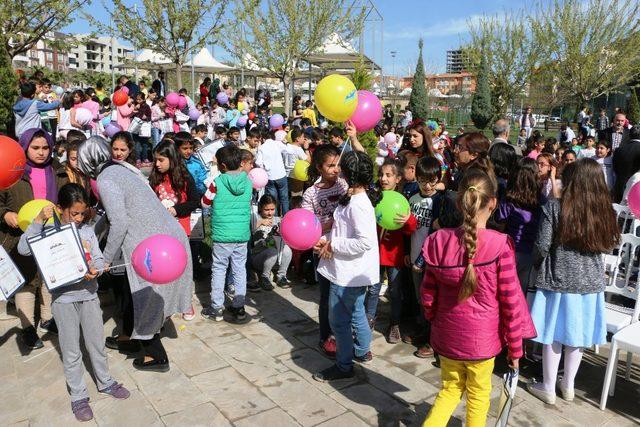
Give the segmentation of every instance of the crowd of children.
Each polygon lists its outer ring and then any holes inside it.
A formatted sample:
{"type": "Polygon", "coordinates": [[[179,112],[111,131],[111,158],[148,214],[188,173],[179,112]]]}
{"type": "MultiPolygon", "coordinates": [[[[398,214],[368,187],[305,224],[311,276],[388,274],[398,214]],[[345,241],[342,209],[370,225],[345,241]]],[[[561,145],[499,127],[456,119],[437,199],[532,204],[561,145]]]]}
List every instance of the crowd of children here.
{"type": "MultiPolygon", "coordinates": [[[[353,124],[323,129],[310,100],[275,130],[269,127],[269,106],[264,97],[251,101],[243,89],[221,106],[215,96],[226,88],[204,82],[200,92],[199,117],[186,121],[153,89],[130,90],[130,101],[114,110],[92,90],[63,94],[61,105],[51,94],[50,82],[24,83],[15,110],[20,141],[28,159],[25,175],[14,187],[0,192],[0,235],[4,246],[28,280],[15,296],[24,344],[31,349],[42,348],[34,312],[36,293],[40,295],[40,330],[58,332],[74,414],[81,420],[92,419],[78,353],[81,327],[100,391],[124,400],[130,393],[108,375],[96,281],[104,264],[96,236],[83,220],[99,207],[97,190],[77,166],[78,148],[87,136],[105,132],[104,117],[119,123],[121,130],[109,136],[113,162],[150,168],[148,183],[160,202],[190,237],[198,221],[203,222],[204,236],[192,237],[191,248],[196,279],[207,258],[211,259],[211,301],[200,314],[214,321],[246,322],[245,293],[290,288],[289,266],[307,256],[313,272],[304,279],[318,286],[319,349],[337,363],[313,376],[321,382],[354,376],[354,362],[366,363],[374,357],[369,346],[376,323],[381,295],[387,295],[391,314],[383,332],[390,345],[402,341],[416,346],[416,358],[438,357],[443,383],[425,425],[445,426],[463,394],[467,393],[467,424],[482,425],[486,422],[494,361],[506,345],[508,365],[518,369],[526,338],[542,344],[543,383],[529,385],[530,392],[547,403],[554,404],[561,351],[565,345],[565,373],[558,387],[564,399],[571,400],[583,349],[606,342],[604,319],[604,271],[601,255],[614,247],[619,235],[610,196],[617,178],[612,169],[612,140],[582,134],[563,143],[534,131],[518,140],[527,146],[523,157],[516,155],[514,145],[490,142],[482,133],[462,133],[452,140],[444,130],[413,118],[397,129],[387,120],[377,128],[377,167],[359,141],[353,124]],[[46,207],[24,234],[17,227],[17,213],[28,200],[47,199],[55,203],[62,222],[75,222],[92,267],[82,283],[51,295],[38,279],[25,239],[40,232],[55,210],[46,207]],[[305,254],[290,249],[279,235],[282,216],[297,206],[312,212],[322,225],[322,238],[305,254]],[[406,198],[411,211],[396,214],[397,231],[377,227],[374,209],[384,192],[397,192],[406,198]],[[268,179],[264,189],[255,189],[248,173],[255,167],[263,168],[268,179]],[[297,161],[309,161],[307,181],[302,181],[293,171],[297,161]],[[43,129],[43,117],[64,145],[57,151],[52,133],[43,129]],[[79,107],[92,112],[88,122],[78,123],[79,107]],[[149,132],[131,131],[132,123],[149,123],[149,132]],[[253,115],[242,124],[247,111],[253,115]],[[58,117],[50,114],[61,106],[58,117]]],[[[133,350],[112,337],[107,347],[133,350]]],[[[195,316],[193,306],[182,317],[191,321],[195,316]]],[[[129,88],[131,84],[125,77],[119,83],[129,88]]]]}

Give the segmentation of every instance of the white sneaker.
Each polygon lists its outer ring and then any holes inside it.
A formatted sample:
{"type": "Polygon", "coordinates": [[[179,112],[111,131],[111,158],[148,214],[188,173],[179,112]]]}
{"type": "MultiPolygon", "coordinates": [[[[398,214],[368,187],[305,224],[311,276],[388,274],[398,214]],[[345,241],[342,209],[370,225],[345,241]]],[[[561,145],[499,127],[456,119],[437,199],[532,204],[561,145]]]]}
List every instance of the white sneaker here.
{"type": "Polygon", "coordinates": [[[575,394],[574,389],[566,389],[563,387],[561,379],[557,379],[557,386],[561,393],[563,400],[570,402],[574,400],[575,394]]]}
{"type": "Polygon", "coordinates": [[[527,389],[531,394],[539,399],[545,403],[552,405],[555,405],[556,401],[556,397],[555,392],[549,392],[544,389],[542,383],[537,383],[534,381],[527,384],[527,389]]]}

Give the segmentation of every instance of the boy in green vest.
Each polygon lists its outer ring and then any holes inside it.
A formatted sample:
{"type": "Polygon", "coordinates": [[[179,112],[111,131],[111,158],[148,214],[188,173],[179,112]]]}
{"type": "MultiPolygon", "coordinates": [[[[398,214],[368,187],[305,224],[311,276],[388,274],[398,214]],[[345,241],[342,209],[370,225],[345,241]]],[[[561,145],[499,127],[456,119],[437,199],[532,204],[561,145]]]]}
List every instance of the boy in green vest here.
{"type": "Polygon", "coordinates": [[[247,243],[250,238],[250,228],[252,188],[252,184],[246,173],[241,168],[241,151],[236,145],[229,145],[219,149],[216,153],[217,164],[222,174],[217,177],[210,185],[202,200],[203,206],[211,206],[212,252],[212,259],[211,306],[203,309],[201,313],[203,317],[217,321],[223,320],[224,300],[224,290],[227,270],[230,266],[235,292],[232,303],[229,309],[234,322],[239,323],[247,319],[244,307],[244,302],[246,291],[246,273],[247,243]]]}

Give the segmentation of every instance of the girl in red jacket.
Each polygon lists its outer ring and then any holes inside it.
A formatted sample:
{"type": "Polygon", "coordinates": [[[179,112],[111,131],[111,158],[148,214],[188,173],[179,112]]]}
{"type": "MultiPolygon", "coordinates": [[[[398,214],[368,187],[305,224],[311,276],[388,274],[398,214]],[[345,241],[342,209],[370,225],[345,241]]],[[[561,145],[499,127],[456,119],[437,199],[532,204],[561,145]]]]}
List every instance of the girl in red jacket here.
{"type": "Polygon", "coordinates": [[[422,247],[426,267],[421,289],[421,295],[425,316],[431,323],[430,342],[435,352],[440,355],[442,387],[423,425],[432,427],[445,426],[466,390],[467,396],[466,425],[470,427],[485,426],[490,403],[491,381],[495,356],[501,352],[505,343],[508,349],[508,363],[514,369],[518,369],[519,359],[522,355],[522,339],[535,336],[535,331],[517,275],[513,242],[509,236],[486,228],[487,221],[496,207],[496,182],[481,170],[470,169],[459,184],[458,204],[464,217],[463,227],[453,229],[442,229],[429,236],[422,247]]]}
{"type": "MultiPolygon", "coordinates": [[[[395,221],[404,226],[400,229],[391,231],[377,227],[379,239],[380,263],[380,283],[370,287],[366,295],[365,308],[368,320],[372,330],[374,329],[377,308],[382,282],[385,272],[388,280],[391,308],[390,326],[386,334],[387,341],[392,344],[399,342],[401,338],[399,327],[402,306],[401,291],[402,281],[401,268],[407,266],[404,239],[416,230],[417,222],[415,217],[410,213],[405,216],[399,214],[395,221]]],[[[397,191],[397,187],[403,177],[402,167],[397,159],[386,158],[379,170],[379,183],[382,190],[387,191],[397,191]]]]}

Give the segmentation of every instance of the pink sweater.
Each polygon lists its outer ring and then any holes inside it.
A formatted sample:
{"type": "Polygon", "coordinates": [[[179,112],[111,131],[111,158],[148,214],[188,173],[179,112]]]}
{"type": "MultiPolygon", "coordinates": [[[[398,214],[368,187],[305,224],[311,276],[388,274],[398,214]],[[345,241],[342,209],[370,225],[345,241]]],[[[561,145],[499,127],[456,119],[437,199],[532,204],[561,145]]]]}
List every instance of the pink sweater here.
{"type": "Polygon", "coordinates": [[[133,107],[132,107],[127,104],[117,107],[117,123],[121,126],[123,131],[127,131],[129,127],[131,122],[131,118],[133,117],[134,113],[133,107]]]}
{"type": "Polygon", "coordinates": [[[425,275],[421,287],[421,297],[427,319],[431,321],[431,345],[437,353],[454,360],[479,360],[491,358],[500,353],[505,343],[511,357],[518,358],[522,356],[522,339],[535,337],[536,333],[517,275],[513,242],[509,236],[495,231],[484,229],[478,230],[477,249],[474,262],[477,279],[477,287],[475,293],[465,301],[459,303],[458,296],[466,264],[462,240],[463,230],[459,229],[442,229],[429,236],[423,245],[423,253],[426,263],[425,275]]]}

